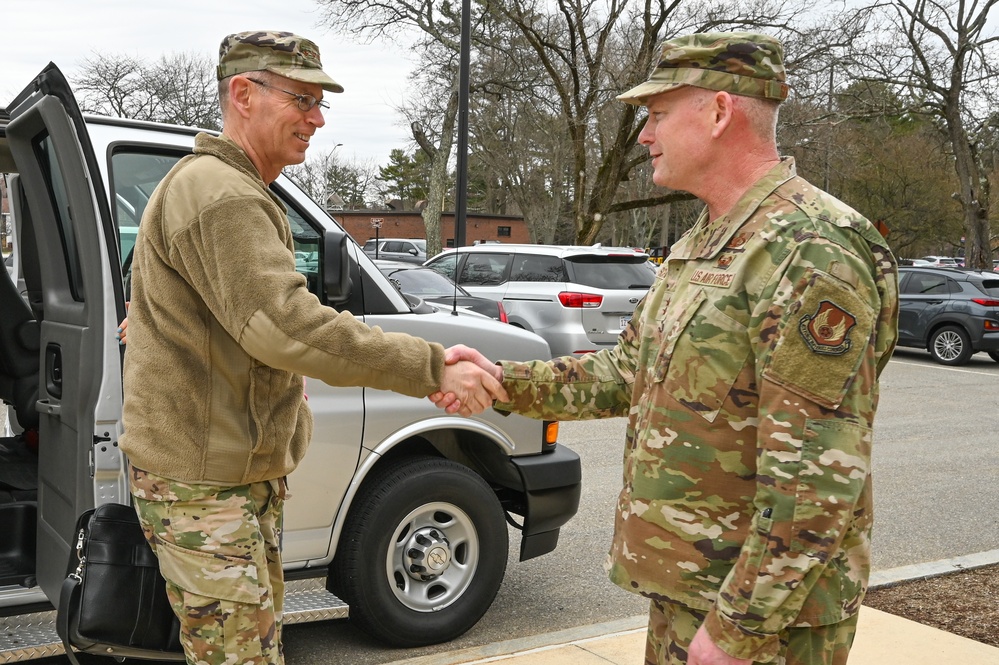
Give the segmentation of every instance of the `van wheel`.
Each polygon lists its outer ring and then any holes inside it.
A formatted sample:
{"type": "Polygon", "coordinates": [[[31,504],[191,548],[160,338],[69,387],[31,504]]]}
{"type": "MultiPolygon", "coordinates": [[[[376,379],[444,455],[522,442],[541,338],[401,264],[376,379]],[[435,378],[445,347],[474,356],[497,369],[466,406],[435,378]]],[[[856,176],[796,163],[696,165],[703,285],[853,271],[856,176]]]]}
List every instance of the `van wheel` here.
{"type": "Polygon", "coordinates": [[[930,339],[929,350],[934,360],[945,365],[961,365],[967,362],[972,354],[970,338],[964,330],[956,326],[944,326],[935,332],[930,339]]]}
{"type": "Polygon", "coordinates": [[[436,457],[423,456],[395,460],[373,474],[358,493],[341,535],[327,586],[350,606],[350,619],[372,636],[397,647],[413,647],[449,641],[469,630],[485,613],[495,597],[506,570],[508,537],[503,511],[494,492],[480,476],[459,463],[436,457]]]}
{"type": "Polygon", "coordinates": [[[989,357],[993,359],[994,361],[999,362],[999,351],[988,351],[987,354],[988,352],[989,357]]]}

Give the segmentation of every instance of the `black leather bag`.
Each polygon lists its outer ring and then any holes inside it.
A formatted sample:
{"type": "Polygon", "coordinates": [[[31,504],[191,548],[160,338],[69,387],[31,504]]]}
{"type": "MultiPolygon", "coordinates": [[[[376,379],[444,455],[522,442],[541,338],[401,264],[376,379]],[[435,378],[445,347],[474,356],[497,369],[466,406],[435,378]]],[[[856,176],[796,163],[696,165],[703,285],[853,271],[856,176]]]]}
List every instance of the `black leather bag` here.
{"type": "Polygon", "coordinates": [[[76,557],[71,557],[70,571],[61,589],[57,620],[57,630],[70,660],[78,665],[71,646],[82,652],[124,658],[184,661],[184,656],[179,639],[179,624],[170,606],[156,558],[144,537],[134,507],[109,502],[81,515],[76,528],[76,557]]]}

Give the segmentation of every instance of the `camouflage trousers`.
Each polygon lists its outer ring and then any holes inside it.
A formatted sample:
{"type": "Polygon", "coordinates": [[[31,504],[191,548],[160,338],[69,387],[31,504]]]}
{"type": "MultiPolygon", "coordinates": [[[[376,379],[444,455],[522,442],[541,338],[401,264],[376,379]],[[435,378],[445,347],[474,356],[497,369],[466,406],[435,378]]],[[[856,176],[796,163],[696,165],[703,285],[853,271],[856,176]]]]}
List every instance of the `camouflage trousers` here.
{"type": "MultiPolygon", "coordinates": [[[[854,639],[859,615],[836,624],[813,627],[789,628],[779,633],[780,651],[770,665],[845,665],[854,639]]],[[[645,665],[686,665],[688,657],[687,650],[696,633],[706,618],[706,613],[673,603],[651,601],[645,660],[645,665]]]]}
{"type": "Polygon", "coordinates": [[[244,663],[259,665],[282,665],[281,627],[284,587],[280,548],[282,518],[286,487],[283,479],[233,487],[189,484],[173,481],[131,468],[130,481],[135,506],[146,537],[157,557],[172,607],[180,622],[180,636],[189,665],[234,665],[244,663]]]}

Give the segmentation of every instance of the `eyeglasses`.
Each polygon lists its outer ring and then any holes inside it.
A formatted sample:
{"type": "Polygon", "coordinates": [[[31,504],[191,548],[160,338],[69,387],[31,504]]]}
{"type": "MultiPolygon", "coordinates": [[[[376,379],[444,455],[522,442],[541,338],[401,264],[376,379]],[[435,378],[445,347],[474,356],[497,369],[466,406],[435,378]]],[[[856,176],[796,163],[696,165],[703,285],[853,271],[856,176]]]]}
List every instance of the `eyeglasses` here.
{"type": "Polygon", "coordinates": [[[320,100],[309,94],[300,94],[285,90],[268,84],[262,81],[247,77],[250,81],[265,88],[268,88],[282,92],[295,98],[299,109],[304,112],[311,111],[317,104],[323,112],[331,107],[327,101],[320,100]]]}

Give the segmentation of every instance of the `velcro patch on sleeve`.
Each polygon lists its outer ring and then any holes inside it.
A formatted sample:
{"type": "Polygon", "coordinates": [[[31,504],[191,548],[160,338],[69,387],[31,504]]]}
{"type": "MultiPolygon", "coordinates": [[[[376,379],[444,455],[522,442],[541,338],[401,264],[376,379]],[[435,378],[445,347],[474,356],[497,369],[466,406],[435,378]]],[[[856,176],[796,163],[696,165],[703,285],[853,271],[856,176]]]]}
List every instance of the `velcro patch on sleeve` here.
{"type": "Polygon", "coordinates": [[[865,354],[876,320],[876,310],[848,283],[821,271],[810,269],[796,290],[797,296],[785,311],[780,327],[779,338],[764,373],[765,377],[827,408],[837,408],[852,383],[865,354]]]}

